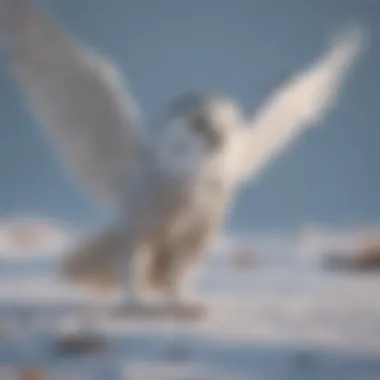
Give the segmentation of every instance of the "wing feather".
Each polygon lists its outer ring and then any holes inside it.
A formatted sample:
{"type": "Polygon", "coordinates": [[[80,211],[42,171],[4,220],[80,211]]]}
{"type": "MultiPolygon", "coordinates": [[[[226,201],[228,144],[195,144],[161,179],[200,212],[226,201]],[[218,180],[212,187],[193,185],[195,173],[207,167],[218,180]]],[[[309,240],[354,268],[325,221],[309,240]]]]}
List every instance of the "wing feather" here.
{"type": "Polygon", "coordinates": [[[244,180],[258,175],[263,168],[287,148],[307,129],[312,125],[320,121],[334,104],[346,74],[365,45],[366,35],[365,30],[356,26],[349,29],[333,38],[330,48],[313,64],[305,70],[289,79],[279,87],[248,124],[238,137],[237,169],[239,178],[244,180]]]}
{"type": "Polygon", "coordinates": [[[109,60],[76,41],[39,10],[33,10],[28,0],[1,0],[3,20],[3,36],[6,50],[9,54],[11,68],[34,114],[54,142],[66,165],[76,176],[79,181],[87,186],[100,201],[113,206],[119,205],[123,198],[124,182],[141,146],[141,135],[140,115],[116,68],[109,60]]]}

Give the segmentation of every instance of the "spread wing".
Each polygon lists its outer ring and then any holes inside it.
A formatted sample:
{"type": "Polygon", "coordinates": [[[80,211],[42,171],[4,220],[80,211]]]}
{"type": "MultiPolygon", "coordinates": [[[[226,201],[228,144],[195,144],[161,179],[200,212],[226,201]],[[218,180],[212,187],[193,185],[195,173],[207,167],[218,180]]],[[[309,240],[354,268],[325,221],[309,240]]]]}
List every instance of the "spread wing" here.
{"type": "Polygon", "coordinates": [[[255,116],[242,131],[238,137],[236,160],[239,179],[245,180],[258,175],[264,167],[287,148],[307,129],[312,125],[320,121],[334,103],[336,99],[346,74],[364,46],[366,34],[362,29],[356,27],[349,29],[345,32],[334,37],[330,47],[318,60],[305,70],[292,77],[280,85],[265,103],[255,116]]]}
{"type": "Polygon", "coordinates": [[[101,201],[116,207],[122,202],[124,182],[140,148],[142,135],[139,112],[113,64],[103,57],[77,42],[44,14],[32,8],[29,0],[0,0],[0,9],[2,20],[2,42],[9,56],[11,68],[34,114],[54,142],[66,165],[76,176],[101,201]]]}

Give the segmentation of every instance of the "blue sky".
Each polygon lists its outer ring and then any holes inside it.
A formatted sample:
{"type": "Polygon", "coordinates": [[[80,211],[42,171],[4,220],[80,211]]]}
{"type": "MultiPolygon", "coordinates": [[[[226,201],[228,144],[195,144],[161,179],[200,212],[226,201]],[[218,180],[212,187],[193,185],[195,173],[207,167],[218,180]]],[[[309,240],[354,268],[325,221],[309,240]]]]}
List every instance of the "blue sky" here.
{"type": "MultiPolygon", "coordinates": [[[[269,167],[258,183],[248,185],[241,193],[230,216],[228,226],[235,230],[268,230],[297,227],[306,221],[338,226],[355,223],[380,221],[380,130],[379,126],[380,98],[380,27],[379,23],[380,3],[375,0],[159,0],[51,0],[48,7],[73,33],[87,43],[114,58],[125,73],[148,118],[153,124],[173,97],[187,90],[201,89],[217,91],[238,98],[246,108],[254,110],[268,89],[278,78],[302,68],[321,53],[329,33],[357,19],[369,25],[372,44],[348,80],[338,104],[322,124],[301,138],[294,148],[269,167]]],[[[2,59],[0,75],[0,217],[21,213],[44,215],[80,225],[95,225],[108,215],[63,172],[57,158],[28,111],[2,59]]]]}

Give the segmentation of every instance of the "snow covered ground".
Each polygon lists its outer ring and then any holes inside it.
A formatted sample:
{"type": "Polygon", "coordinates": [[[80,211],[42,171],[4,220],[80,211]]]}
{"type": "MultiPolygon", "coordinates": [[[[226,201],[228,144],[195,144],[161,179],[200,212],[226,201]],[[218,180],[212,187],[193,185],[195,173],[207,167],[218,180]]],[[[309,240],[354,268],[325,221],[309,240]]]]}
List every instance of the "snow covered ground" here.
{"type": "Polygon", "coordinates": [[[259,257],[258,263],[239,269],[228,254],[222,253],[209,258],[199,284],[199,295],[207,302],[209,309],[208,316],[197,322],[144,321],[103,318],[93,321],[88,315],[84,318],[104,341],[94,352],[71,353],[62,347],[62,337],[75,327],[79,315],[84,316],[80,308],[84,305],[100,305],[114,300],[78,289],[63,283],[56,277],[56,266],[59,255],[33,254],[0,256],[0,380],[84,379],[105,380],[133,379],[178,380],[238,379],[255,380],[267,379],[380,380],[380,275],[368,274],[328,273],[318,268],[316,259],[308,260],[303,256],[278,247],[259,257]]]}

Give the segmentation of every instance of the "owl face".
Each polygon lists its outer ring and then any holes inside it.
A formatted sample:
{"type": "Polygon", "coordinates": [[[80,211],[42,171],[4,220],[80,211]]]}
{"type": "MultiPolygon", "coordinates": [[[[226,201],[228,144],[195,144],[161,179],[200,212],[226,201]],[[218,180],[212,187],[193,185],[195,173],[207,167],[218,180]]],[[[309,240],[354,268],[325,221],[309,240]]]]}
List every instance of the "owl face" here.
{"type": "Polygon", "coordinates": [[[241,116],[238,107],[232,102],[227,99],[221,98],[214,95],[196,94],[188,94],[174,101],[169,111],[170,116],[168,122],[163,131],[163,141],[160,145],[161,152],[161,156],[165,161],[165,166],[178,170],[196,169],[205,164],[216,161],[220,158],[225,156],[233,136],[236,132],[237,127],[241,124],[241,116]]]}
{"type": "Polygon", "coordinates": [[[212,160],[217,157],[225,154],[232,137],[236,131],[241,122],[241,118],[239,110],[237,106],[229,100],[212,95],[188,94],[173,102],[170,112],[169,120],[163,132],[164,141],[161,145],[164,154],[168,160],[176,161],[172,165],[180,166],[181,164],[196,165],[212,160]]]}
{"type": "Polygon", "coordinates": [[[184,129],[193,139],[197,140],[207,149],[211,151],[220,149],[224,144],[230,135],[235,129],[239,122],[240,115],[237,106],[230,100],[213,95],[205,94],[198,94],[190,93],[174,101],[171,109],[172,121],[174,129],[176,122],[179,129],[184,129]]]}

